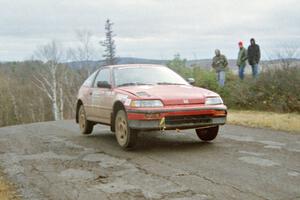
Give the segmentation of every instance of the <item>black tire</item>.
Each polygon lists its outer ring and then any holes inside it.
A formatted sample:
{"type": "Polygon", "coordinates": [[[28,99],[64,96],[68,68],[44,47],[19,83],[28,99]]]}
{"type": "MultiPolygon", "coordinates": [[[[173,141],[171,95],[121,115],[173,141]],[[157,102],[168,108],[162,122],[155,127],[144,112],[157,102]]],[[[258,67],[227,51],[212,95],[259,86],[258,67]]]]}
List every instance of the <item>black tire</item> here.
{"type": "Polygon", "coordinates": [[[210,141],[215,139],[218,134],[219,128],[219,126],[215,126],[215,127],[206,128],[202,129],[196,129],[197,136],[202,140],[205,141],[210,141]]]}
{"type": "Polygon", "coordinates": [[[129,149],[134,148],[137,142],[137,130],[130,129],[128,125],[128,122],[126,112],[123,110],[119,110],[116,115],[115,120],[115,133],[118,144],[124,149],[129,149]]]}
{"type": "Polygon", "coordinates": [[[86,135],[91,134],[93,130],[94,124],[94,123],[88,120],[87,121],[86,114],[84,108],[84,107],[85,106],[81,105],[78,112],[78,120],[80,131],[81,134],[86,135]]]}

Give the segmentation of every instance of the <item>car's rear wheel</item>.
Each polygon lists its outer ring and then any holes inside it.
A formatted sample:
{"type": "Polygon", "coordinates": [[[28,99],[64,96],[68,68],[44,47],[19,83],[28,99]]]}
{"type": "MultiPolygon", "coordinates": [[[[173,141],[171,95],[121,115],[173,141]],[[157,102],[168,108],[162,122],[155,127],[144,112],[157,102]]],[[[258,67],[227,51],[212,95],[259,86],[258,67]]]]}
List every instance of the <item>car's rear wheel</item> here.
{"type": "Polygon", "coordinates": [[[215,127],[206,128],[202,129],[196,129],[197,136],[202,140],[205,141],[210,141],[215,139],[218,134],[219,128],[219,126],[215,126],[215,127]]]}
{"type": "Polygon", "coordinates": [[[119,110],[116,115],[115,120],[115,132],[116,138],[118,143],[122,148],[127,149],[133,148],[136,144],[137,140],[137,131],[129,128],[126,114],[124,110],[119,110]]]}
{"type": "Polygon", "coordinates": [[[79,111],[78,120],[81,134],[88,135],[86,134],[91,134],[93,130],[94,123],[88,120],[87,121],[85,110],[83,105],[81,105],[79,109],[79,111]]]}

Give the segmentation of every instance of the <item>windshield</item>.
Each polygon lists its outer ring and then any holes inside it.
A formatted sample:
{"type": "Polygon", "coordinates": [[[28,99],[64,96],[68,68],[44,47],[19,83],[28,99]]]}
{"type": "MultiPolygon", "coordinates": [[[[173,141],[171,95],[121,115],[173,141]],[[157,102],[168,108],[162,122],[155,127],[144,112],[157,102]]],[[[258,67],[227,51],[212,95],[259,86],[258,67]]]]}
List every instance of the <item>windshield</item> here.
{"type": "Polygon", "coordinates": [[[154,85],[158,84],[163,85],[188,85],[188,83],[180,76],[168,68],[166,67],[156,67],[146,66],[142,66],[140,67],[126,67],[118,68],[114,69],[114,73],[115,85],[118,87],[122,86],[139,85],[154,85]]]}

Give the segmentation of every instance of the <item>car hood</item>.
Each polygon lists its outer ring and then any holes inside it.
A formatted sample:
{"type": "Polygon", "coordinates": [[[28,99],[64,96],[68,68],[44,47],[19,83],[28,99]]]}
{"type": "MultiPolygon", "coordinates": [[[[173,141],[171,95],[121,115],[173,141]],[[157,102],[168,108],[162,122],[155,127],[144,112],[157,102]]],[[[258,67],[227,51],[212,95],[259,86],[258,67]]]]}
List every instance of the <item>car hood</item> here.
{"type": "Polygon", "coordinates": [[[205,102],[205,97],[208,96],[217,96],[219,95],[215,93],[205,89],[192,86],[188,85],[153,85],[145,86],[136,86],[122,87],[117,89],[133,94],[131,95],[133,95],[142,99],[159,99],[163,101],[164,105],[174,105],[195,104],[204,104],[205,102]]]}

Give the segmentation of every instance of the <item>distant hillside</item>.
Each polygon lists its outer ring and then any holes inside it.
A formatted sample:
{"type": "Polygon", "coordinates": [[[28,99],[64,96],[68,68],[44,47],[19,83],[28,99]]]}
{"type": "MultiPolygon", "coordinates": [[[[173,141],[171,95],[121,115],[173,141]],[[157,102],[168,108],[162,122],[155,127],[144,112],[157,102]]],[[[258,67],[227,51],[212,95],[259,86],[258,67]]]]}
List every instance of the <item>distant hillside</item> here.
{"type": "MultiPolygon", "coordinates": [[[[167,60],[146,59],[142,58],[126,57],[119,57],[117,60],[117,64],[156,64],[167,65],[165,64],[169,61],[167,60]]],[[[75,62],[69,62],[67,63],[70,67],[75,68],[79,68],[82,66],[87,66],[92,68],[104,66],[105,65],[105,61],[103,60],[98,60],[100,61],[95,61],[79,62],[73,61],[75,62]]]]}
{"type": "MultiPolygon", "coordinates": [[[[187,61],[187,65],[193,67],[191,66],[198,65],[196,66],[201,66],[202,68],[209,69],[211,68],[212,60],[213,59],[200,59],[196,60],[189,60],[187,61]]],[[[230,59],[228,60],[229,66],[230,68],[231,66],[231,68],[236,66],[236,60],[234,59],[230,59]]]]}
{"type": "MultiPolygon", "coordinates": [[[[169,60],[146,59],[142,58],[126,57],[119,57],[118,59],[118,63],[116,64],[157,64],[166,65],[169,60]]],[[[95,68],[106,65],[104,60],[100,60],[98,61],[76,62],[76,61],[67,63],[70,67],[75,68],[79,68],[83,66],[87,66],[93,68],[95,68]]],[[[200,59],[198,60],[188,60],[187,62],[187,66],[191,67],[194,65],[200,66],[204,68],[210,68],[211,66],[211,59],[200,59]]],[[[229,60],[229,62],[230,66],[234,66],[236,61],[234,60],[229,60]]]]}
{"type": "MultiPolygon", "coordinates": [[[[143,58],[125,57],[119,57],[118,60],[118,64],[157,64],[166,65],[169,60],[146,59],[143,58]]],[[[105,65],[105,61],[103,60],[99,61],[76,62],[70,62],[66,63],[71,67],[73,68],[88,67],[94,69],[105,65]]],[[[196,65],[199,66],[204,69],[210,69],[211,67],[212,59],[199,59],[195,60],[187,60],[187,66],[192,67],[196,65]]],[[[263,61],[262,60],[261,65],[266,66],[266,65],[271,66],[278,66],[278,63],[282,63],[284,61],[280,60],[272,60],[270,61],[263,61]]],[[[229,64],[229,68],[230,68],[235,71],[237,68],[236,63],[236,59],[230,59],[228,60],[229,64]]],[[[300,64],[300,59],[287,59],[286,61],[294,64],[294,66],[296,62],[297,65],[300,64]]]]}
{"type": "Polygon", "coordinates": [[[163,60],[149,59],[139,58],[125,57],[122,57],[118,58],[118,64],[160,64],[164,65],[170,60],[163,60]]]}

